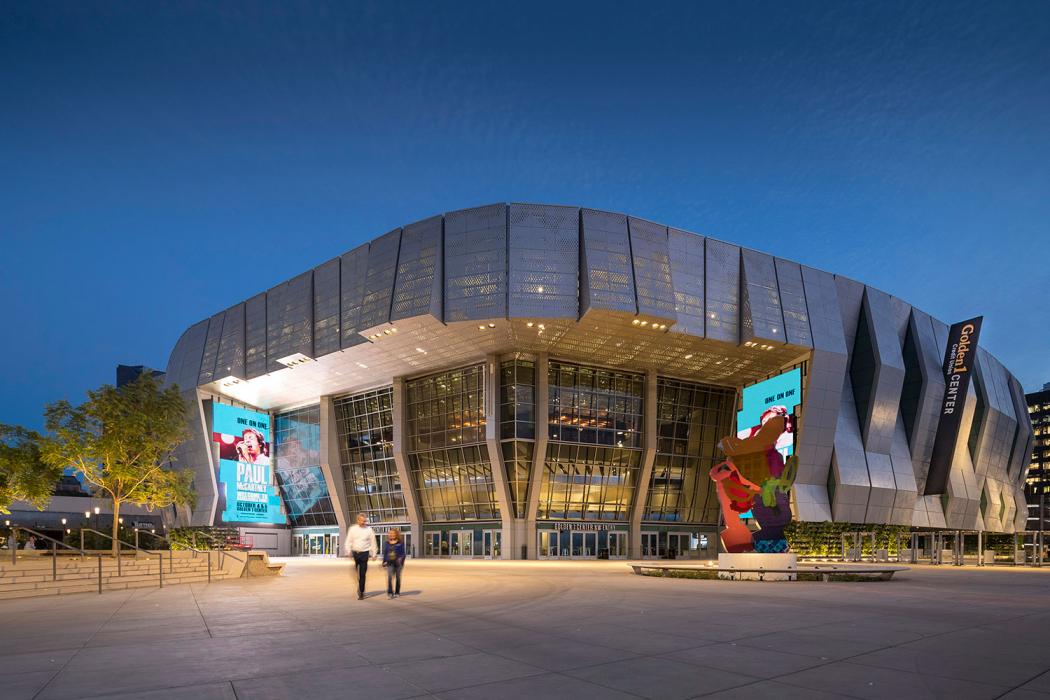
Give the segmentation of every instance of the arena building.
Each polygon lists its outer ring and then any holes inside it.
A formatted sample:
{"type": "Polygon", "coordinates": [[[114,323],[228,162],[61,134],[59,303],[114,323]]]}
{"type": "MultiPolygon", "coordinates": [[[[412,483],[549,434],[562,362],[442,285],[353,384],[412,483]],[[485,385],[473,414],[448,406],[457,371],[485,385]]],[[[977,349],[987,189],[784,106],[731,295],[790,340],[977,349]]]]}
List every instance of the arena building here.
{"type": "Polygon", "coordinates": [[[197,323],[184,332],[170,355],[165,378],[181,388],[190,408],[192,437],[177,453],[179,466],[194,468],[198,503],[178,516],[191,525],[235,525],[259,547],[294,554],[332,554],[356,512],[366,512],[377,530],[403,529],[415,556],[578,558],[659,556],[671,551],[699,556],[716,552],[720,510],[708,471],[723,459],[718,440],[753,425],[763,403],[783,404],[795,423],[790,446],[800,461],[790,503],[796,519],[998,532],[1024,530],[1026,514],[1023,486],[1033,437],[1021,385],[989,352],[979,347],[945,494],[922,496],[946,386],[942,364],[949,326],[906,302],[858,281],[721,241],[617,213],[561,206],[498,204],[448,213],[405,225],[197,323]]]}

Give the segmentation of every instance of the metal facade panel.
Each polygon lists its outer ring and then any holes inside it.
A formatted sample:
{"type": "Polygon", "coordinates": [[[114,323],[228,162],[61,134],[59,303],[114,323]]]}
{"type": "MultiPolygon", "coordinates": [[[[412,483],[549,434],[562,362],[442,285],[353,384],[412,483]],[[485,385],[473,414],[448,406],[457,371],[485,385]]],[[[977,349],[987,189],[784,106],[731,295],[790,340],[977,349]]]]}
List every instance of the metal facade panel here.
{"type": "Polygon", "coordinates": [[[809,365],[798,445],[799,467],[796,484],[807,487],[803,490],[797,488],[799,519],[821,521],[821,514],[831,509],[827,490],[844,383],[848,361],[834,277],[828,273],[803,266],[801,273],[807,308],[809,309],[812,338],[814,348],[809,365]],[[807,492],[807,500],[817,504],[812,517],[807,516],[801,494],[807,492]]]}
{"type": "Polygon", "coordinates": [[[742,339],[785,342],[783,316],[777,281],[775,264],[772,256],[749,249],[742,249],[742,275],[741,279],[742,299],[742,339]]]}
{"type": "Polygon", "coordinates": [[[248,299],[245,303],[245,372],[247,380],[267,374],[267,296],[265,292],[248,299]]]}
{"type": "Polygon", "coordinates": [[[198,385],[209,383],[216,377],[215,371],[218,352],[222,334],[225,312],[220,312],[209,319],[208,331],[204,348],[202,360],[197,382],[198,385]]]}
{"type": "Polygon", "coordinates": [[[197,385],[210,320],[205,319],[188,328],[178,340],[170,356],[166,371],[165,381],[169,385],[176,385],[183,391],[193,390],[197,385]]]}
{"type": "Polygon", "coordinates": [[[832,510],[835,520],[849,522],[860,523],[865,521],[871,484],[859,425],[855,409],[851,383],[847,376],[844,380],[841,396],[841,406],[836,427],[831,477],[832,487],[830,491],[832,510]]]}
{"type": "Polygon", "coordinates": [[[267,363],[268,371],[274,371],[285,368],[278,360],[297,353],[313,358],[312,336],[313,328],[313,293],[312,284],[313,274],[311,270],[275,287],[267,292],[267,363]]]}
{"type": "Polygon", "coordinates": [[[365,328],[361,323],[361,313],[368,265],[369,245],[366,243],[341,256],[340,263],[340,309],[341,321],[340,325],[341,347],[345,349],[368,341],[360,333],[365,328]]]}
{"type": "Polygon", "coordinates": [[[915,470],[911,459],[903,417],[898,416],[891,445],[890,456],[896,489],[893,511],[891,518],[892,523],[902,525],[912,525],[918,497],[918,489],[915,474],[915,470]]]}
{"type": "Polygon", "coordinates": [[[639,313],[670,319],[675,318],[675,301],[672,280],[667,228],[661,225],[632,217],[628,218],[635,283],[639,313]]]}
{"type": "Polygon", "coordinates": [[[634,276],[631,259],[631,246],[626,215],[583,209],[581,213],[582,232],[580,304],[581,312],[585,313],[592,308],[613,310],[635,313],[637,309],[634,276]]]}
{"type": "Polygon", "coordinates": [[[220,379],[231,376],[241,379],[245,378],[245,303],[240,303],[226,310],[221,339],[216,362],[215,379],[220,379]]]}
{"type": "Polygon", "coordinates": [[[361,307],[360,325],[362,329],[368,329],[390,321],[391,305],[397,268],[401,235],[401,229],[396,229],[371,242],[369,249],[367,269],[364,285],[364,294],[361,307]]]}
{"type": "Polygon", "coordinates": [[[851,354],[854,347],[864,291],[864,285],[851,279],[839,276],[835,276],[838,297],[840,308],[840,317],[843,328],[843,336],[846,346],[851,354]]]}
{"type": "Polygon", "coordinates": [[[444,313],[446,322],[503,318],[507,316],[507,235],[506,204],[498,204],[452,212],[445,215],[445,239],[444,243],[445,289],[444,313]]]}
{"type": "Polygon", "coordinates": [[[777,258],[775,259],[776,275],[784,323],[784,338],[788,343],[804,347],[814,347],[800,264],[777,258]]]}
{"type": "Polygon", "coordinates": [[[1011,482],[1015,484],[1023,483],[1028,462],[1025,456],[1027,446],[1032,433],[1032,427],[1025,397],[1022,387],[1016,378],[1010,375],[1008,381],[1008,386],[1015,409],[1015,413],[1019,418],[1013,441],[1008,471],[1011,482]]]}
{"type": "Polygon", "coordinates": [[[700,337],[705,337],[706,316],[705,309],[705,241],[704,237],[680,230],[668,228],[668,245],[671,262],[671,275],[674,293],[676,320],[674,331],[700,337]]]}
{"type": "Polygon", "coordinates": [[[920,492],[924,490],[933,448],[945,383],[936,355],[937,351],[937,343],[930,317],[917,309],[913,309],[909,324],[908,337],[915,346],[921,377],[921,387],[909,445],[918,488],[920,492]]]}
{"type": "Polygon", "coordinates": [[[736,344],[740,343],[740,247],[709,238],[705,242],[706,305],[706,334],[708,338],[736,344]]]}
{"type": "Polygon", "coordinates": [[[868,402],[869,410],[863,428],[866,450],[882,454],[888,454],[896,424],[905,371],[901,347],[888,295],[878,290],[868,287],[865,292],[863,303],[876,366],[875,377],[868,402]]]}
{"type": "Polygon", "coordinates": [[[434,282],[441,280],[442,237],[443,219],[437,216],[406,226],[402,232],[401,243],[391,317],[391,321],[429,314],[441,319],[441,285],[434,282]]]}
{"type": "Polygon", "coordinates": [[[519,204],[511,204],[509,210],[509,256],[508,261],[509,315],[513,317],[562,318],[577,318],[579,314],[579,210],[571,207],[519,204]]]}
{"type": "Polygon", "coordinates": [[[314,269],[313,282],[313,357],[317,358],[340,350],[340,258],[335,258],[314,269]]]}

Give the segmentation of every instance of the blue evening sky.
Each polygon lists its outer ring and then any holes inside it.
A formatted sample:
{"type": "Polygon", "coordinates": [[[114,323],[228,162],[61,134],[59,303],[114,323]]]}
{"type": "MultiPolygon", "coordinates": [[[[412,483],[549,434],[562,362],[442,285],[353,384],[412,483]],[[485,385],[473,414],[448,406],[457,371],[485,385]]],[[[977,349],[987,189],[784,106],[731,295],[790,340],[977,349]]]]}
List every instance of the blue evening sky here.
{"type": "Polygon", "coordinates": [[[982,342],[1033,390],[1050,380],[1050,4],[1037,2],[871,3],[377,3],[10,2],[0,5],[0,292],[4,362],[0,370],[0,421],[39,426],[45,401],[82,398],[85,389],[113,380],[116,363],[165,366],[170,348],[188,325],[400,225],[440,212],[498,201],[563,203],[628,212],[854,277],[901,297],[948,322],[984,313],[982,342]]]}

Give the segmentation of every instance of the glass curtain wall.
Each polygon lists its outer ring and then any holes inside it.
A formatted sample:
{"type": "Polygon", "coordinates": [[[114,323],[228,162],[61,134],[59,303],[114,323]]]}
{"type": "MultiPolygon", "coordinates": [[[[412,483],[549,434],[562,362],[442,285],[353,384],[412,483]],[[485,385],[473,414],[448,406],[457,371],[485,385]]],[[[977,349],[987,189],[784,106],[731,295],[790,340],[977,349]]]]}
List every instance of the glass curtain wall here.
{"type": "Polygon", "coordinates": [[[660,378],[658,384],[657,427],[657,452],[643,517],[644,521],[717,525],[719,509],[714,487],[709,477],[710,469],[721,460],[717,444],[722,437],[731,434],[736,404],[736,390],[660,378]]]}
{"type": "Polygon", "coordinates": [[[337,423],[341,469],[344,480],[350,521],[359,513],[365,513],[372,523],[408,523],[408,516],[402,486],[393,457],[393,389],[389,387],[337,398],[333,401],[337,423]]]}
{"type": "Polygon", "coordinates": [[[529,478],[533,462],[535,431],[535,364],[532,360],[517,358],[501,362],[500,381],[500,429],[501,447],[516,518],[525,518],[529,478]]]}
{"type": "Polygon", "coordinates": [[[539,519],[627,520],[641,462],[643,375],[552,361],[549,363],[548,430],[549,439],[538,512],[539,519]]]}
{"type": "Polygon", "coordinates": [[[292,526],[333,526],[337,524],[334,509],[320,465],[320,405],[313,405],[275,415],[274,429],[275,447],[275,472],[292,526]]]}
{"type": "Polygon", "coordinates": [[[413,380],[407,382],[408,461],[420,501],[423,518],[425,522],[446,522],[484,520],[496,520],[500,518],[489,455],[485,440],[484,389],[484,365],[476,365],[413,380]]]}

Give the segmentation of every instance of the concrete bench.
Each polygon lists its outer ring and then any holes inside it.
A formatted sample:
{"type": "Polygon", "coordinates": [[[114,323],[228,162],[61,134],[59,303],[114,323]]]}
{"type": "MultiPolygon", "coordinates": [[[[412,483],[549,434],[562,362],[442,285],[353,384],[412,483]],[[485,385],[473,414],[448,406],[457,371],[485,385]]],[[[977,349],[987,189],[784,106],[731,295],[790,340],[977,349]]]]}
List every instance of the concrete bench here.
{"type": "Polygon", "coordinates": [[[710,572],[716,575],[720,573],[739,574],[795,574],[818,575],[822,581],[827,582],[835,578],[846,576],[859,576],[881,580],[890,580],[895,573],[908,570],[908,567],[896,566],[862,567],[856,566],[842,567],[822,566],[808,567],[801,567],[794,569],[765,569],[761,568],[749,569],[743,568],[721,569],[713,567],[681,566],[660,564],[630,564],[636,575],[645,575],[644,571],[671,571],[710,572]]]}

